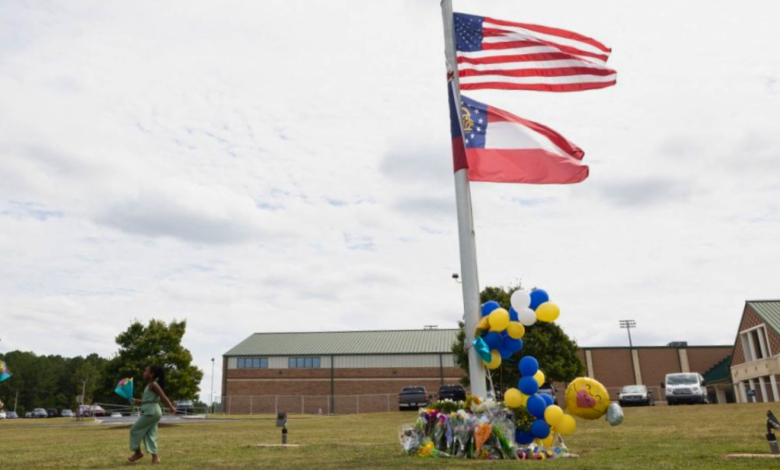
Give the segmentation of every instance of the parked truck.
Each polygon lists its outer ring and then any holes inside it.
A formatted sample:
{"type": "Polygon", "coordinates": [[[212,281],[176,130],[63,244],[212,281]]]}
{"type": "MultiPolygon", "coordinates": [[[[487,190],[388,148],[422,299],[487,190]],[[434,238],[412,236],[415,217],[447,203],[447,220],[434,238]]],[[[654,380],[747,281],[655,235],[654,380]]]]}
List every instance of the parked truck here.
{"type": "Polygon", "coordinates": [[[402,388],[399,394],[398,401],[399,411],[402,411],[406,409],[415,409],[415,410],[428,405],[429,397],[425,388],[421,386],[410,386],[402,388]]]}

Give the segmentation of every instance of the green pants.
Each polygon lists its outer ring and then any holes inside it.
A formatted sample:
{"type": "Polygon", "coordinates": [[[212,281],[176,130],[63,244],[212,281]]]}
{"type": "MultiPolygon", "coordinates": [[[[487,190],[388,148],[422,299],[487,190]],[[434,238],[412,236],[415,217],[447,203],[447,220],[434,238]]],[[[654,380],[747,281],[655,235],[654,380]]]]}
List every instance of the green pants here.
{"type": "Polygon", "coordinates": [[[156,455],[158,451],[158,424],[161,418],[162,414],[160,406],[155,404],[141,406],[141,415],[131,428],[130,433],[130,450],[135,451],[140,450],[141,445],[141,441],[143,441],[147,451],[151,454],[156,455]]]}

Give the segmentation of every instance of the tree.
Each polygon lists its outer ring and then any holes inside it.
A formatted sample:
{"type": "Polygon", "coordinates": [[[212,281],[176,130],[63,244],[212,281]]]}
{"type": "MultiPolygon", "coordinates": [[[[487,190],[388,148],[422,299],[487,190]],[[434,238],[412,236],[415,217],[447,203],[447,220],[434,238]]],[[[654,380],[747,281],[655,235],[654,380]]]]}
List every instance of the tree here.
{"type": "Polygon", "coordinates": [[[93,353],[85,358],[80,356],[72,358],[68,358],[56,355],[39,356],[31,352],[17,351],[11,351],[5,355],[4,359],[8,364],[13,374],[12,378],[0,384],[0,397],[4,397],[8,406],[9,400],[12,407],[18,391],[18,411],[31,409],[37,407],[64,409],[74,407],[77,403],[77,397],[81,392],[82,387],[80,380],[76,380],[79,371],[88,367],[93,371],[93,375],[99,377],[107,361],[93,353]]]}
{"type": "Polygon", "coordinates": [[[204,373],[192,364],[192,354],[181,343],[186,330],[186,321],[166,323],[158,320],[150,320],[148,327],[136,321],[126,330],[116,337],[116,341],[120,348],[117,354],[110,360],[106,369],[105,384],[112,389],[121,378],[132,377],[136,384],[135,393],[139,398],[143,389],[142,373],[148,365],[162,365],[166,370],[166,381],[165,392],[172,399],[195,399],[199,392],[199,385],[204,373]]]}
{"type": "MultiPolygon", "coordinates": [[[[549,382],[569,382],[583,374],[585,368],[577,354],[578,346],[557,324],[537,322],[532,326],[527,328],[523,341],[524,345],[522,350],[508,359],[502,360],[501,366],[495,370],[491,371],[491,377],[496,388],[504,389],[515,386],[520,377],[517,365],[520,359],[525,356],[532,356],[537,359],[549,382]]],[[[468,369],[468,359],[465,343],[466,336],[463,322],[459,322],[460,329],[452,348],[456,364],[468,374],[461,380],[464,385],[469,386],[468,369]]],[[[518,285],[513,287],[486,287],[480,294],[481,303],[494,300],[507,310],[510,308],[510,299],[512,292],[522,287],[518,285]]]]}

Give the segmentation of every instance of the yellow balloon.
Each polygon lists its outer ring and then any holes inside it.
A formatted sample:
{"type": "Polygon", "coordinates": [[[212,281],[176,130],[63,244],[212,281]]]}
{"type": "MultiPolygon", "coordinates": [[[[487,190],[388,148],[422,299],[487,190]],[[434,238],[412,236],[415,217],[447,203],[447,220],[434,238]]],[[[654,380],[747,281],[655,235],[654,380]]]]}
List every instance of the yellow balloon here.
{"type": "Polygon", "coordinates": [[[519,408],[523,406],[523,402],[522,393],[518,389],[514,388],[510,388],[505,392],[504,396],[504,400],[507,407],[512,408],[519,408]]]}
{"type": "Polygon", "coordinates": [[[489,319],[488,316],[482,318],[478,324],[477,329],[482,330],[488,330],[490,327],[489,319]]]}
{"type": "Polygon", "coordinates": [[[502,308],[500,308],[495,310],[487,316],[490,318],[489,322],[491,331],[496,331],[500,332],[506,329],[510,322],[509,312],[502,308]]]}
{"type": "Polygon", "coordinates": [[[525,332],[525,328],[522,323],[518,322],[510,322],[507,328],[507,332],[508,336],[514,339],[520,339],[524,336],[525,332]]]}
{"type": "Polygon", "coordinates": [[[497,369],[501,364],[501,357],[499,352],[495,350],[491,350],[491,360],[489,363],[485,363],[487,368],[491,370],[497,369]]]}
{"type": "Polygon", "coordinates": [[[563,411],[560,407],[555,405],[552,405],[547,407],[544,413],[544,419],[550,426],[555,427],[560,423],[564,415],[563,411]]]}
{"type": "Polygon", "coordinates": [[[573,434],[576,429],[577,425],[576,420],[570,415],[564,414],[559,422],[556,426],[556,431],[562,435],[567,436],[573,434]]]}
{"type": "Polygon", "coordinates": [[[554,441],[554,437],[552,433],[546,438],[544,439],[537,439],[538,442],[545,448],[549,448],[553,447],[554,441]]]}
{"type": "Polygon", "coordinates": [[[522,399],[521,406],[525,407],[526,405],[527,407],[527,402],[529,398],[529,396],[521,392],[521,401],[522,399]]]}
{"type": "Polygon", "coordinates": [[[599,418],[605,414],[610,404],[610,400],[609,395],[605,387],[599,382],[593,379],[585,377],[579,377],[570,383],[565,393],[566,403],[566,411],[571,414],[578,417],[591,420],[599,418]]]}
{"type": "Polygon", "coordinates": [[[544,373],[540,370],[538,370],[536,374],[533,376],[536,380],[540,387],[545,384],[546,378],[544,373]]]}
{"type": "Polygon", "coordinates": [[[537,307],[536,312],[537,320],[544,322],[553,322],[559,317],[560,313],[560,309],[556,303],[550,302],[546,302],[537,307]]]}

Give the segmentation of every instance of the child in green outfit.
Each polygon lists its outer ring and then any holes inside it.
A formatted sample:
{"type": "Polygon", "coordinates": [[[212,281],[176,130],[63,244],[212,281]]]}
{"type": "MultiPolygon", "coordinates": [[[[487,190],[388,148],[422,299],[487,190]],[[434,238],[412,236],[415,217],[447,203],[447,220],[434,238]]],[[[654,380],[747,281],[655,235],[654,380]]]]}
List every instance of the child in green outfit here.
{"type": "Polygon", "coordinates": [[[140,405],[141,415],[130,430],[130,449],[135,452],[127,461],[134,462],[144,456],[141,450],[141,442],[144,442],[147,452],[152,453],[152,464],[160,463],[157,446],[158,424],[162,415],[160,404],[161,399],[167,405],[172,414],[176,414],[176,409],[164,393],[163,388],[165,384],[165,371],[163,367],[155,365],[151,365],[144,370],[143,377],[147,384],[145,388],[141,399],[133,399],[133,404],[140,405]]]}

